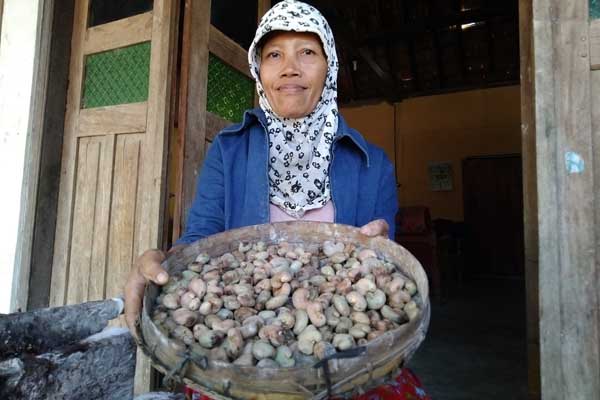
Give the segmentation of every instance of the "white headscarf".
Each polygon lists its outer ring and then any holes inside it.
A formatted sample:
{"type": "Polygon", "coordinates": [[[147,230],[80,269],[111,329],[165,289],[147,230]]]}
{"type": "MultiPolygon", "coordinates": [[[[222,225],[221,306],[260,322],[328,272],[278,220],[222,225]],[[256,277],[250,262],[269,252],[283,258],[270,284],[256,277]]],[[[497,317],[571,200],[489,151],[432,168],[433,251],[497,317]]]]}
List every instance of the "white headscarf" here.
{"type": "Polygon", "coordinates": [[[298,218],[302,217],[306,211],[324,206],[330,199],[329,167],[331,160],[331,147],[338,125],[337,88],[338,61],[332,32],[326,20],[317,9],[299,1],[287,0],[277,4],[263,16],[249,50],[248,55],[251,73],[255,79],[260,106],[266,115],[269,140],[269,171],[270,201],[292,216],[298,218]],[[270,31],[312,32],[319,36],[327,59],[328,69],[323,92],[314,110],[306,116],[297,119],[283,118],[276,114],[269,103],[259,78],[260,62],[260,50],[257,46],[261,39],[270,31]]]}

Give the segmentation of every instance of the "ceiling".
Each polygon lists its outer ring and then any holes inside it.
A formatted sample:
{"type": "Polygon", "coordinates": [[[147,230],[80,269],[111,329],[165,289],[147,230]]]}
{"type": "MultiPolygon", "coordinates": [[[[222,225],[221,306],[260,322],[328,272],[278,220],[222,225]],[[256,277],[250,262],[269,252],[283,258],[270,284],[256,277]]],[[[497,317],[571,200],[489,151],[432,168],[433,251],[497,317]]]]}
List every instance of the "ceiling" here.
{"type": "MultiPolygon", "coordinates": [[[[338,84],[339,103],[347,104],[379,101],[398,102],[406,98],[519,83],[519,57],[518,0],[304,0],[319,9],[329,21],[335,35],[340,65],[338,84]]],[[[232,26],[229,30],[246,49],[254,33],[252,21],[248,21],[248,29],[240,29],[242,21],[235,21],[229,7],[223,9],[224,19],[232,26]]],[[[255,22],[256,13],[238,11],[237,15],[251,15],[255,22]]],[[[213,1],[213,5],[226,6],[223,0],[213,1]]]]}
{"type": "Polygon", "coordinates": [[[361,0],[325,1],[312,1],[327,17],[335,33],[341,66],[339,78],[339,96],[342,103],[379,99],[395,102],[410,97],[519,83],[518,1],[514,0],[361,0]]]}

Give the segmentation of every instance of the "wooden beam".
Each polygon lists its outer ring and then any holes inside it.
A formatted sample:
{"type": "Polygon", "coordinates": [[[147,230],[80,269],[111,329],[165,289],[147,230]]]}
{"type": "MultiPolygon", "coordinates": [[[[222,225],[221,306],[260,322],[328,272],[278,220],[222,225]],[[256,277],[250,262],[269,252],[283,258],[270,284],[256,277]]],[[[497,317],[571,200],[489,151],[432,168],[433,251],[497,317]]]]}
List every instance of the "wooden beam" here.
{"type": "Polygon", "coordinates": [[[258,3],[257,8],[257,23],[259,23],[261,19],[268,10],[272,7],[271,2],[272,4],[271,0],[257,0],[258,3]]]}
{"type": "Polygon", "coordinates": [[[589,33],[588,0],[540,0],[535,2],[532,18],[535,75],[534,81],[536,144],[537,166],[537,182],[539,233],[539,272],[541,387],[541,396],[545,399],[600,399],[600,323],[598,289],[600,285],[598,240],[600,223],[598,209],[600,179],[597,156],[599,152],[596,128],[598,120],[592,126],[592,114],[599,105],[598,92],[592,95],[588,37],[589,33]]]}
{"type": "Polygon", "coordinates": [[[487,39],[488,49],[488,63],[489,61],[486,79],[484,80],[488,81],[495,70],[495,65],[494,42],[494,35],[491,24],[492,19],[485,20],[486,26],[487,39]]]}
{"type": "Polygon", "coordinates": [[[379,87],[385,97],[390,99],[396,96],[393,90],[393,81],[391,75],[386,71],[376,62],[373,54],[368,47],[363,47],[357,46],[357,42],[353,30],[347,26],[344,18],[340,17],[334,5],[332,0],[323,0],[324,6],[321,11],[331,25],[337,40],[338,44],[348,49],[354,49],[354,52],[359,55],[375,74],[379,81],[379,87]]]}
{"type": "Polygon", "coordinates": [[[210,22],[210,1],[185,0],[185,7],[181,70],[181,86],[178,122],[181,143],[179,173],[176,184],[176,196],[173,232],[173,240],[179,239],[185,227],[185,220],[194,197],[198,171],[204,159],[206,143],[206,115],[210,22]]]}
{"type": "MultiPolygon", "coordinates": [[[[145,183],[144,189],[139,191],[136,213],[143,216],[136,225],[134,233],[135,237],[132,252],[135,257],[147,249],[159,247],[163,242],[162,238],[168,186],[167,181],[167,149],[169,132],[172,125],[170,119],[172,102],[170,97],[171,91],[172,77],[176,70],[177,64],[178,22],[177,18],[178,14],[179,1],[170,1],[154,0],[153,11],[152,37],[146,124],[146,133],[140,155],[142,168],[138,178],[145,183]]],[[[151,360],[138,349],[136,356],[134,387],[134,394],[146,393],[152,389],[152,373],[151,360]]]]}
{"type": "Polygon", "coordinates": [[[84,54],[90,54],[127,46],[151,40],[152,35],[153,15],[152,11],[137,15],[87,29],[84,45],[84,54]]]}
{"type": "Polygon", "coordinates": [[[253,79],[250,72],[248,64],[247,51],[212,25],[211,24],[209,35],[209,51],[226,63],[251,79],[253,79]]]}
{"type": "Polygon", "coordinates": [[[134,103],[111,106],[83,109],[80,112],[80,116],[79,127],[77,137],[88,136],[92,136],[100,134],[106,134],[137,133],[146,131],[147,107],[147,102],[141,102],[139,103],[134,103]]]}
{"type": "MultiPolygon", "coordinates": [[[[71,44],[71,55],[69,71],[69,80],[64,131],[65,140],[62,150],[62,154],[60,184],[61,188],[59,192],[57,221],[67,221],[74,206],[73,193],[75,186],[75,161],[77,150],[76,140],[72,140],[77,131],[78,111],[81,107],[81,92],[84,63],[83,57],[78,56],[83,50],[86,30],[85,26],[77,21],[87,21],[89,4],[87,0],[75,1],[74,20],[74,25],[71,44]]],[[[64,305],[67,300],[68,278],[70,273],[69,268],[71,251],[70,246],[71,224],[58,224],[55,237],[50,299],[49,304],[53,306],[64,305]]]]}
{"type": "MultiPolygon", "coordinates": [[[[387,63],[389,74],[389,79],[392,86],[392,90],[394,94],[398,93],[399,87],[397,80],[394,73],[393,74],[394,68],[392,61],[392,57],[390,49],[391,41],[387,40],[384,44],[384,50],[385,58],[387,63]]],[[[382,13],[381,6],[381,2],[375,2],[374,4],[377,18],[377,22],[379,26],[384,26],[384,22],[381,17],[382,13]]]]}
{"type": "Polygon", "coordinates": [[[341,74],[339,75],[345,77],[347,81],[346,85],[349,89],[350,93],[348,93],[349,100],[354,100],[356,96],[356,90],[353,75],[353,60],[349,56],[349,52],[345,49],[338,49],[338,55],[340,58],[340,67],[343,71],[343,75],[341,74]]]}
{"type": "Polygon", "coordinates": [[[458,26],[469,23],[485,21],[493,17],[511,17],[518,18],[518,8],[511,6],[507,7],[484,8],[464,11],[461,11],[459,7],[455,13],[441,17],[439,16],[430,16],[412,21],[405,21],[401,24],[399,24],[393,29],[382,30],[364,37],[362,41],[358,43],[359,45],[374,44],[385,42],[390,37],[396,40],[401,40],[406,37],[422,33],[429,32],[452,26],[458,26]]]}
{"type": "MultiPolygon", "coordinates": [[[[33,246],[38,200],[37,196],[40,176],[40,167],[42,160],[43,138],[42,128],[44,124],[51,57],[52,28],[53,24],[54,0],[40,1],[39,29],[37,29],[34,57],[35,61],[32,82],[32,102],[30,108],[30,117],[27,136],[24,165],[21,201],[21,212],[15,252],[13,283],[10,309],[23,311],[27,309],[33,246]]],[[[3,4],[0,0],[0,26],[3,4]]]]}
{"type": "MultiPolygon", "coordinates": [[[[406,37],[406,41],[408,49],[409,63],[410,67],[410,71],[412,78],[413,91],[419,91],[421,88],[418,71],[414,41],[414,36],[406,37]]],[[[407,23],[407,17],[409,13],[407,0],[402,0],[402,7],[404,20],[403,23],[407,23]]]]}
{"type": "MultiPolygon", "coordinates": [[[[458,51],[459,66],[461,74],[462,82],[464,84],[466,84],[466,69],[465,54],[463,38],[463,32],[461,27],[457,27],[458,51]]],[[[458,13],[461,9],[462,0],[454,0],[454,6],[458,13]]]]}
{"type": "MultiPolygon", "coordinates": [[[[54,7],[50,47],[50,64],[48,68],[53,73],[46,76],[48,80],[43,111],[43,123],[39,128],[42,133],[38,183],[36,190],[36,203],[34,228],[30,262],[29,292],[27,302],[27,310],[48,307],[51,288],[52,264],[58,204],[58,190],[61,172],[61,157],[63,142],[68,81],[70,53],[73,25],[74,0],[54,1],[54,7]]],[[[25,251],[26,245],[16,247],[21,251],[25,251]]],[[[41,88],[42,84],[33,86],[41,88]]]]}
{"type": "Polygon", "coordinates": [[[526,300],[526,320],[528,400],[539,400],[541,395],[540,388],[539,295],[539,261],[538,248],[539,244],[538,225],[537,184],[535,100],[533,53],[533,13],[531,0],[519,0],[520,38],[521,102],[521,128],[523,187],[524,244],[526,300]]]}
{"type": "Polygon", "coordinates": [[[445,87],[444,72],[444,65],[442,57],[443,51],[440,41],[439,35],[438,31],[434,31],[433,33],[434,50],[436,57],[436,68],[439,81],[439,88],[442,89],[445,87]]]}
{"type": "Polygon", "coordinates": [[[458,86],[442,88],[443,89],[433,89],[414,91],[410,92],[403,96],[399,96],[393,99],[394,102],[398,102],[409,98],[430,96],[475,90],[479,90],[499,87],[508,86],[515,86],[520,84],[520,80],[509,80],[505,81],[479,83],[474,83],[458,86]]]}

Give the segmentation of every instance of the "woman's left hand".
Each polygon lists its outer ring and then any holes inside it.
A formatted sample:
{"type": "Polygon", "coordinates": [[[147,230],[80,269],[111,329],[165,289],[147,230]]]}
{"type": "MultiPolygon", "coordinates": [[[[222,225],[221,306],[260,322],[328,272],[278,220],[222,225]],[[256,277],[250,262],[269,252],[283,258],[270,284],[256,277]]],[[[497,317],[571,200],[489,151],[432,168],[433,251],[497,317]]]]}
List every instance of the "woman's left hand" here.
{"type": "Polygon", "coordinates": [[[383,219],[378,219],[370,222],[360,228],[360,232],[365,235],[370,237],[381,236],[388,237],[389,227],[388,223],[383,219]]]}

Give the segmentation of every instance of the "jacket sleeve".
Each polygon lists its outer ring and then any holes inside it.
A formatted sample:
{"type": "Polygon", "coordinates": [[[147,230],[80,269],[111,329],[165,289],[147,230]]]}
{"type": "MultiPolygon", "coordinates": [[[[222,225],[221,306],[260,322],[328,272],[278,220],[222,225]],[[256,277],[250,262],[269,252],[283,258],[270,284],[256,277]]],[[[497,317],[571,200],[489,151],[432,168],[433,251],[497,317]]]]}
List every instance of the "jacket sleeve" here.
{"type": "Polygon", "coordinates": [[[394,169],[393,165],[383,152],[381,168],[381,177],[379,182],[378,193],[375,209],[375,219],[385,219],[389,226],[389,238],[394,240],[396,227],[395,224],[395,217],[398,210],[398,206],[397,187],[394,169]]]}
{"type": "Polygon", "coordinates": [[[184,234],[177,240],[175,244],[188,244],[207,236],[224,231],[225,227],[224,198],[224,173],[222,157],[218,137],[210,146],[201,169],[196,185],[196,191],[194,199],[188,215],[184,234]]]}

